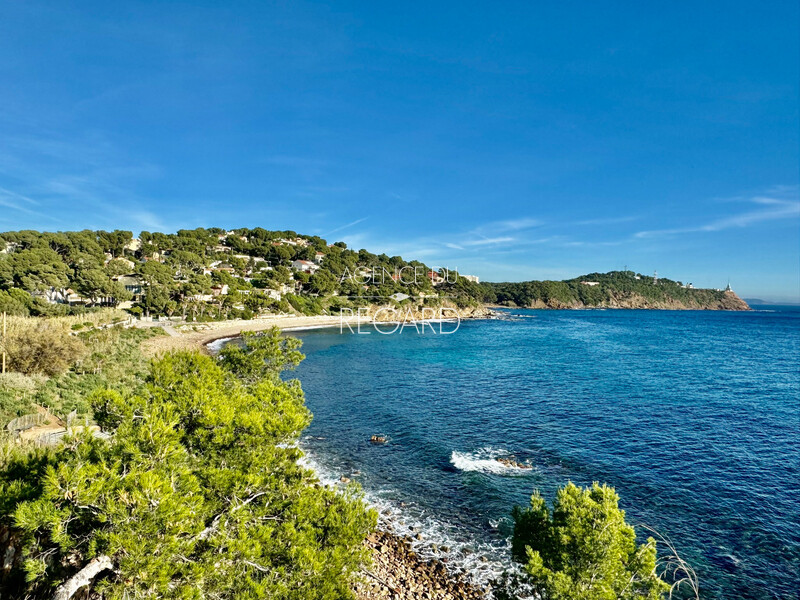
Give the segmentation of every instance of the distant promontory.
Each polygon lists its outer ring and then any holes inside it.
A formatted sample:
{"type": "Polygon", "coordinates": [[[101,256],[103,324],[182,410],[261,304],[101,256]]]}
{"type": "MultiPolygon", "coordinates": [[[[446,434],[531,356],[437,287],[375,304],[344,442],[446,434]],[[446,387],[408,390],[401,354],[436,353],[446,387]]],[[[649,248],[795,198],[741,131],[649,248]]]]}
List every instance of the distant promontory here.
{"type": "Polygon", "coordinates": [[[748,304],[733,292],[729,286],[725,289],[706,289],[696,288],[691,284],[659,277],[642,275],[633,271],[614,271],[607,273],[593,273],[565,281],[534,281],[507,283],[489,283],[483,284],[494,292],[496,305],[544,309],[567,309],[600,308],[681,310],[750,310],[748,304]]]}

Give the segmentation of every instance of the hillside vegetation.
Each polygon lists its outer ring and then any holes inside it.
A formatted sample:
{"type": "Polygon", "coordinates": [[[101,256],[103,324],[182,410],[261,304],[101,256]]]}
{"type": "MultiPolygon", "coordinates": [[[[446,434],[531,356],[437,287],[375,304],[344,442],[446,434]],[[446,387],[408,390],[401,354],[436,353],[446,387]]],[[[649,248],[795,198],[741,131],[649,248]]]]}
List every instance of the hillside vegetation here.
{"type": "Polygon", "coordinates": [[[489,283],[484,285],[488,290],[487,297],[494,296],[494,301],[499,305],[553,309],[600,307],[615,308],[733,310],[748,310],[749,306],[733,292],[709,289],[695,289],[688,284],[663,278],[658,279],[628,271],[614,271],[607,273],[594,273],[564,281],[533,281],[514,283],[489,283]]]}
{"type": "Polygon", "coordinates": [[[403,257],[348,249],[344,242],[331,243],[317,236],[303,236],[291,231],[270,231],[260,228],[231,230],[198,228],[170,234],[143,232],[135,239],[130,231],[92,231],[45,233],[34,231],[0,233],[0,310],[13,315],[49,315],[78,314],[99,306],[123,306],[135,315],[181,316],[193,321],[252,317],[262,313],[329,314],[374,304],[390,304],[412,308],[440,305],[444,299],[458,307],[475,306],[482,302],[485,290],[475,282],[403,257]],[[398,293],[411,298],[391,298],[398,293]]]}

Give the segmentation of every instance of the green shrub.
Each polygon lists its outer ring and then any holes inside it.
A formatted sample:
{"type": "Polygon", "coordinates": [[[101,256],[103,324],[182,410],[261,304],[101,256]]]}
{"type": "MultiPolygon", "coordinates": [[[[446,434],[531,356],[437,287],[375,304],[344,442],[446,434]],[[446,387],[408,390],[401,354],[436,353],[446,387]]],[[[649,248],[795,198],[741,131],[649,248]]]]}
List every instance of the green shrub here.
{"type": "Polygon", "coordinates": [[[305,600],[352,599],[351,583],[369,555],[362,541],[375,525],[375,513],[366,509],[355,487],[340,493],[317,484],[312,473],[297,464],[301,454],[295,443],[310,420],[298,382],[283,382],[277,372],[296,361],[295,349],[272,331],[253,344],[253,361],[243,357],[226,367],[208,356],[190,352],[171,353],[152,364],[146,388],[133,395],[111,391],[97,392],[91,398],[102,424],[115,432],[107,441],[87,435],[72,439],[54,451],[36,456],[17,456],[0,464],[0,520],[22,530],[23,565],[12,568],[13,597],[53,597],[53,588],[75,576],[95,559],[107,566],[90,591],[110,600],[126,598],[215,598],[305,600]],[[260,377],[250,378],[253,370],[266,369],[260,377]]]}
{"type": "Polygon", "coordinates": [[[637,545],[634,528],[625,522],[625,512],[618,507],[619,498],[613,488],[595,483],[591,488],[582,489],[570,483],[558,491],[551,512],[541,496],[535,492],[527,509],[516,508],[513,513],[515,525],[512,541],[512,555],[518,561],[522,562],[530,584],[542,600],[659,600],[669,588],[656,574],[656,542],[651,537],[643,545],[637,545]]]}

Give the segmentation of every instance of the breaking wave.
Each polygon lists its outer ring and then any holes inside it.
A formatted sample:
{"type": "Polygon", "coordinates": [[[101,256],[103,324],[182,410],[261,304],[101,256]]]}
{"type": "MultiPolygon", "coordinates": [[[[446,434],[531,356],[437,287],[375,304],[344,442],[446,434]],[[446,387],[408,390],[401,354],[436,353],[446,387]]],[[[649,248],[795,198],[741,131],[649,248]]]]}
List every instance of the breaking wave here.
{"type": "Polygon", "coordinates": [[[505,475],[523,475],[531,472],[532,469],[525,463],[521,463],[512,457],[510,453],[502,449],[495,449],[487,447],[471,452],[452,451],[450,461],[453,466],[462,471],[469,471],[505,475]],[[499,459],[510,459],[516,463],[525,465],[525,467],[519,466],[515,464],[505,464],[499,459]]]}

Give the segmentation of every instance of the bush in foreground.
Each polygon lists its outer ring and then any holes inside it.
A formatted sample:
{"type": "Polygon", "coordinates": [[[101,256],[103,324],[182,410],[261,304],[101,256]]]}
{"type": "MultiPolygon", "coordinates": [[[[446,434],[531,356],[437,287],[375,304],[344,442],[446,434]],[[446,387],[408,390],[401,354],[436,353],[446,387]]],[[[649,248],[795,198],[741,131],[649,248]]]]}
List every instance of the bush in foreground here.
{"type": "Polygon", "coordinates": [[[528,582],[543,600],[629,600],[640,599],[659,600],[670,587],[660,579],[656,572],[656,544],[652,538],[637,546],[634,528],[625,522],[625,512],[618,507],[619,498],[613,488],[595,483],[591,488],[582,489],[570,483],[558,491],[551,513],[537,491],[532,497],[529,509],[516,508],[513,514],[515,526],[512,542],[512,552],[515,559],[523,563],[528,582]]]}
{"type": "MultiPolygon", "coordinates": [[[[351,578],[366,558],[362,542],[376,520],[352,490],[342,495],[316,485],[312,474],[297,464],[300,453],[294,442],[310,420],[299,385],[282,381],[275,375],[247,383],[206,355],[185,352],[168,355],[153,363],[146,391],[128,399],[116,391],[100,391],[92,397],[97,422],[113,433],[108,441],[87,436],[76,438],[38,460],[36,469],[21,468],[25,457],[12,457],[0,471],[0,495],[5,497],[0,518],[22,534],[24,562],[17,574],[12,596],[69,598],[79,585],[89,583],[106,598],[250,598],[299,599],[349,598],[351,578]]],[[[284,356],[280,344],[270,343],[273,374],[294,360],[294,355],[284,356]]]]}

